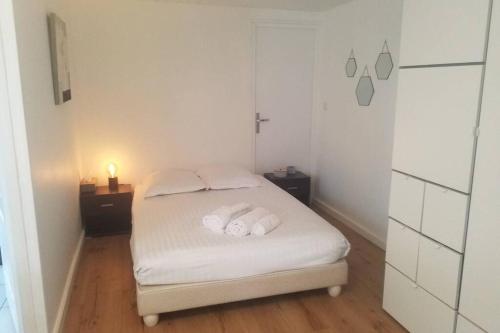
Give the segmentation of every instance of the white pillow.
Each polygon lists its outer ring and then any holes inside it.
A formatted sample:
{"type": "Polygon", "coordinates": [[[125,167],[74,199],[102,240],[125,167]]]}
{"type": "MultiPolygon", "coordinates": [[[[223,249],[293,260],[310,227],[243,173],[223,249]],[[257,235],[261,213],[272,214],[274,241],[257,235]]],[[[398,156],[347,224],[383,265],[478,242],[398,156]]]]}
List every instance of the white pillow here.
{"type": "Polygon", "coordinates": [[[196,173],[205,183],[208,189],[227,189],[262,186],[261,181],[258,177],[247,170],[239,167],[226,165],[215,165],[203,167],[196,171],[196,173]]]}
{"type": "Polygon", "coordinates": [[[199,190],[206,189],[206,185],[203,182],[193,171],[176,169],[169,169],[162,171],[156,172],[147,177],[145,183],[146,189],[144,194],[144,198],[179,193],[199,191],[199,190]]]}

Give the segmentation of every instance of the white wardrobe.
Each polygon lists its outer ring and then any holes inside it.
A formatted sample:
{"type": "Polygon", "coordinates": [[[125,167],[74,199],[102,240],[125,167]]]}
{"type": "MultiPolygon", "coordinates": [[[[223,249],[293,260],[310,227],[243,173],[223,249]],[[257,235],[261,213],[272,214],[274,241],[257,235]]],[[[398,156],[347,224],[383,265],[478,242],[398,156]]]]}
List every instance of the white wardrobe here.
{"type": "MultiPolygon", "coordinates": [[[[473,322],[487,332],[500,332],[500,0],[493,0],[492,15],[482,102],[480,125],[470,209],[469,223],[466,242],[466,251],[463,272],[459,311],[462,316],[473,322]]],[[[460,317],[457,332],[481,332],[466,329],[467,323],[460,317]]]]}
{"type": "Polygon", "coordinates": [[[411,332],[433,333],[500,332],[500,0],[439,0],[404,0],[398,95],[396,114],[392,177],[383,308],[411,332]]]}

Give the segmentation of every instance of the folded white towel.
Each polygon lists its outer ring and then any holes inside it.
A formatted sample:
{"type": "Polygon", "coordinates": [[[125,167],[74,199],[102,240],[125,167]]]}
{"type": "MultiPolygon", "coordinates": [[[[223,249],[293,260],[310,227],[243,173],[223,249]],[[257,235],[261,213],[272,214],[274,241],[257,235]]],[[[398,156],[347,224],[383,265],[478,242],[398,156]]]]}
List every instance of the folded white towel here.
{"type": "Polygon", "coordinates": [[[262,236],[270,232],[276,228],[281,222],[279,218],[274,214],[270,214],[265,216],[256,222],[253,226],[251,231],[252,235],[261,236],[262,236]]]}
{"type": "Polygon", "coordinates": [[[203,225],[208,228],[212,231],[218,233],[223,233],[225,229],[229,222],[240,216],[245,214],[250,211],[251,205],[247,203],[240,203],[230,206],[223,206],[219,208],[207,215],[202,218],[203,225]]]}
{"type": "Polygon", "coordinates": [[[258,221],[265,216],[271,214],[267,209],[260,207],[254,209],[248,213],[237,218],[229,223],[226,228],[226,233],[234,236],[241,237],[248,235],[251,231],[254,224],[258,221]]]}

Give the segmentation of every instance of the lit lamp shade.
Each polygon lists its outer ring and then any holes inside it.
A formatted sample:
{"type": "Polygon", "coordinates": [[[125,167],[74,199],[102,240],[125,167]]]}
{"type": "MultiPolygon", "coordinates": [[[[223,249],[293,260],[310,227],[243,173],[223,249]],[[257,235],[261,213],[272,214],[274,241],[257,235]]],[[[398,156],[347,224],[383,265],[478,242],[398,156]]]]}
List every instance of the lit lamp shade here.
{"type": "Polygon", "coordinates": [[[118,181],[118,177],[116,176],[117,172],[117,168],[115,164],[114,163],[110,163],[107,168],[108,174],[109,175],[108,182],[109,189],[113,191],[117,191],[119,186],[118,181]]]}

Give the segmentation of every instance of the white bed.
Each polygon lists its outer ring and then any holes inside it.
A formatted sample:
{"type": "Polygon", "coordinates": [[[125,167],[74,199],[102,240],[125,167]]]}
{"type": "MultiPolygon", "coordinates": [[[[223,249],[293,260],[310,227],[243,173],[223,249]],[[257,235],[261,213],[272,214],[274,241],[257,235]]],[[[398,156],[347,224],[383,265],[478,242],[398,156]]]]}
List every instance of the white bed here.
{"type": "Polygon", "coordinates": [[[254,283],[263,277],[267,283],[287,281],[284,276],[295,277],[298,282],[302,278],[307,286],[278,287],[274,289],[239,297],[225,297],[225,301],[244,299],[286,292],[345,284],[347,277],[347,267],[342,259],[349,252],[349,243],[341,233],[318,215],[287,193],[262,177],[263,186],[250,188],[202,191],[143,199],[144,188],[140,185],[135,188],[133,207],[133,228],[131,246],[134,265],[134,273],[137,283],[139,313],[144,316],[146,324],[156,324],[160,312],[223,302],[214,299],[192,304],[192,299],[183,306],[181,301],[162,306],[165,290],[178,292],[184,286],[205,287],[222,283],[240,281],[254,283]],[[255,206],[261,206],[278,215],[282,222],[278,228],[263,237],[249,236],[241,238],[214,233],[202,226],[201,220],[204,215],[221,206],[245,201],[255,206]],[[315,270],[317,275],[322,274],[318,281],[311,277],[315,270]]]}
{"type": "Polygon", "coordinates": [[[151,285],[201,282],[236,278],[332,263],[344,257],[349,249],[349,244],[343,235],[322,218],[287,193],[263,178],[263,186],[258,187],[226,190],[212,190],[170,195],[144,199],[141,185],[136,188],[133,207],[133,219],[132,250],[134,261],[134,272],[137,282],[142,285],[151,285]],[[201,220],[203,216],[221,206],[245,201],[256,206],[261,206],[278,215],[282,223],[277,229],[262,237],[251,236],[240,238],[228,235],[214,233],[202,226],[201,220]]]}

